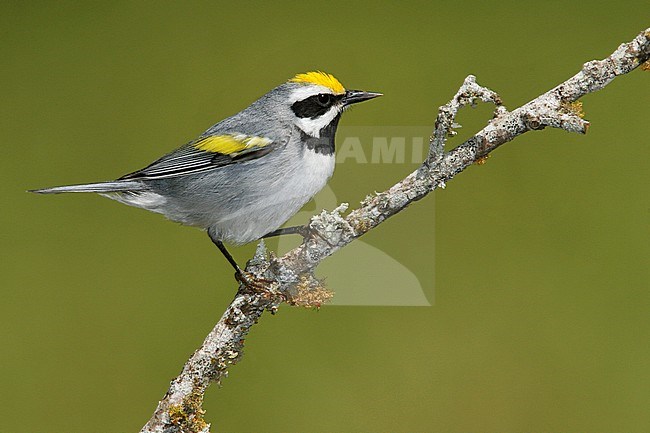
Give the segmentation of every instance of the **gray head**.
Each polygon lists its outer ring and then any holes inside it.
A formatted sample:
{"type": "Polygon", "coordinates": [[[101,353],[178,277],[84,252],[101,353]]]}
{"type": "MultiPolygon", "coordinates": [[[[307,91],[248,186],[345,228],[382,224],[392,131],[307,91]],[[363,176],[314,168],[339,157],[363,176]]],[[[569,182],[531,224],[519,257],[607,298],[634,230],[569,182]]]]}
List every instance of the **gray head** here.
{"type": "Polygon", "coordinates": [[[255,102],[243,112],[249,115],[254,112],[257,119],[263,117],[268,121],[286,125],[293,125],[304,134],[303,139],[313,138],[318,139],[334,135],[341,113],[352,104],[381,96],[381,93],[368,92],[355,90],[346,90],[336,78],[329,74],[322,72],[310,72],[302,74],[298,74],[287,82],[270,91],[255,102]]]}

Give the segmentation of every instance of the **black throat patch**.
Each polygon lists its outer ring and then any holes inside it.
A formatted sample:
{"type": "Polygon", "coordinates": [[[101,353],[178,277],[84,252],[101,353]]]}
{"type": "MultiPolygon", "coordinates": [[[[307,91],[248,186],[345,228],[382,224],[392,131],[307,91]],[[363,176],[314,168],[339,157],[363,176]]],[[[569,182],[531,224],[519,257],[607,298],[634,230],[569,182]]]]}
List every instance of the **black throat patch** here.
{"type": "Polygon", "coordinates": [[[339,113],[329,124],[320,130],[319,138],[313,137],[307,134],[299,128],[302,140],[307,148],[323,155],[332,155],[335,151],[335,135],[341,114],[339,113]]]}

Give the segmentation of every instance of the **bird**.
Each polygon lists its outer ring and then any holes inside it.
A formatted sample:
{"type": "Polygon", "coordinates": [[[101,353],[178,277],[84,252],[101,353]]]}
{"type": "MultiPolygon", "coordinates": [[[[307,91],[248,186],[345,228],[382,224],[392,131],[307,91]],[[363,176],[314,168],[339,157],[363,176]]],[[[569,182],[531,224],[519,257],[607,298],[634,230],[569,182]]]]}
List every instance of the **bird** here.
{"type": "Polygon", "coordinates": [[[203,229],[235,270],[235,277],[241,282],[251,282],[251,276],[242,270],[224,244],[241,245],[266,237],[300,232],[298,227],[280,227],[325,186],[333,173],[335,165],[335,136],[342,113],[352,105],[378,97],[381,93],[347,89],[331,74],[319,70],[298,74],[265,94],[241,111],[213,125],[196,138],[141,169],[111,181],[61,186],[31,190],[39,194],[51,194],[85,192],[96,193],[125,204],[162,214],[170,220],[203,229]]]}

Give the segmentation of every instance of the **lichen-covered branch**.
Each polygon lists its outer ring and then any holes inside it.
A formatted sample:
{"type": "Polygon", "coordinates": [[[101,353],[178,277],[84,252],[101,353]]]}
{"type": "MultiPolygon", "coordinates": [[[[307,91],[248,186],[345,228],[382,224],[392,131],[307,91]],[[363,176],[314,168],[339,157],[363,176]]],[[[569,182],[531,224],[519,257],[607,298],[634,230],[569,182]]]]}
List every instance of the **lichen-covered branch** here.
{"type": "Polygon", "coordinates": [[[172,381],[168,391],[141,432],[208,432],[210,426],[204,421],[202,405],[204,392],[212,381],[219,382],[227,373],[227,367],[240,359],[245,335],[265,311],[275,312],[282,302],[317,307],[331,295],[312,274],[322,260],[437,188],[444,188],[446,183],[469,166],[482,160],[497,147],[528,131],[553,127],[572,132],[586,133],[590,124],[582,118],[579,98],[603,88],[617,76],[628,73],[650,60],[650,28],[642,32],[633,41],[621,45],[607,59],[585,63],[578,73],[553,89],[512,111],[507,110],[496,93],[477,84],[474,76],[468,76],[452,100],[440,108],[430,140],[429,153],[422,166],[386,191],[367,197],[358,208],[344,215],[348,204],[343,204],[331,212],[324,211],[311,219],[302,244],[280,258],[268,253],[262,241],[246,269],[266,284],[264,290],[253,290],[241,284],[233,301],[201,346],[188,360],[179,376],[172,381]],[[454,134],[455,118],[460,107],[473,104],[478,100],[494,103],[496,107],[494,117],[487,126],[459,146],[447,152],[444,148],[447,137],[454,134]]]}

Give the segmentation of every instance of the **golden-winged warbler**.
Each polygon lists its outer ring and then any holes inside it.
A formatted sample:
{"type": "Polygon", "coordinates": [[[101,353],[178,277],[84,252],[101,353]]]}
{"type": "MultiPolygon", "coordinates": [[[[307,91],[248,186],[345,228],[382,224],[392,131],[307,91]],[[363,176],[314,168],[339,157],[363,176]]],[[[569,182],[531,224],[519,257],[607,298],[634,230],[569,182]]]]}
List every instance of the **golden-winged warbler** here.
{"type": "Polygon", "coordinates": [[[235,269],[239,278],[245,277],[240,269],[222,242],[240,245],[271,235],[295,232],[292,228],[278,229],[324,186],[333,173],[335,162],[335,135],[341,114],[349,105],[378,97],[380,93],[348,90],[332,75],[322,72],[308,72],[296,76],[267,93],[240,112],[212,126],[197,138],[140,170],[126,175],[114,181],[38,189],[35,193],[93,192],[132,206],[163,214],[171,220],[187,225],[203,228],[235,269]]]}

